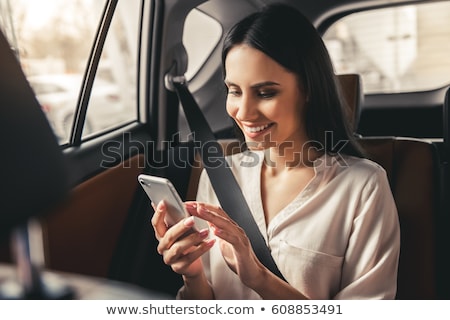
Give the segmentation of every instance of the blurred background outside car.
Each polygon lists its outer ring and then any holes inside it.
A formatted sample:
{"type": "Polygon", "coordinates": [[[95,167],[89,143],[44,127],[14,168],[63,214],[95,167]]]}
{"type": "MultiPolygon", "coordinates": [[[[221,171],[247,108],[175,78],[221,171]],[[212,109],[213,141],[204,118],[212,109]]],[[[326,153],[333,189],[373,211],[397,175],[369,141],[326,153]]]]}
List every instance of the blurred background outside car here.
{"type": "MultiPolygon", "coordinates": [[[[431,3],[373,10],[352,14],[337,21],[325,32],[324,39],[334,63],[336,73],[359,73],[362,77],[365,94],[410,92],[431,90],[448,85],[450,40],[450,2],[436,2],[431,3]]],[[[100,16],[105,2],[97,0],[71,0],[62,2],[57,0],[0,0],[0,27],[8,37],[15,50],[35,92],[61,144],[68,142],[81,84],[100,16]]],[[[136,105],[137,49],[139,0],[120,1],[107,39],[94,84],[82,139],[120,126],[138,118],[136,105]]],[[[189,57],[187,76],[188,80],[193,78],[216,46],[220,44],[223,31],[219,22],[195,8],[187,18],[183,35],[183,41],[189,57]]],[[[211,123],[212,128],[222,125],[211,123]]]]}

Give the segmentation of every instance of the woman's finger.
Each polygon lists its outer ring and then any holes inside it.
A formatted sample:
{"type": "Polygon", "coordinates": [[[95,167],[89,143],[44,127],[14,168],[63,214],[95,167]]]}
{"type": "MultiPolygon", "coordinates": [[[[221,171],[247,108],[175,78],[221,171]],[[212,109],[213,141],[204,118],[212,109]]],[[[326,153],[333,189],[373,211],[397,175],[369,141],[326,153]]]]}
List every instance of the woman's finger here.
{"type": "Polygon", "coordinates": [[[221,207],[202,203],[198,203],[197,202],[195,215],[209,222],[213,233],[220,238],[230,243],[231,244],[239,246],[243,244],[249,242],[245,232],[236,222],[231,219],[221,207]]]}
{"type": "Polygon", "coordinates": [[[159,240],[165,235],[168,229],[168,228],[164,220],[166,212],[166,206],[164,202],[164,201],[159,202],[155,208],[155,203],[152,203],[152,207],[154,208],[154,213],[151,220],[151,223],[155,231],[156,237],[159,240]]]}
{"type": "MultiPolygon", "coordinates": [[[[173,270],[174,271],[180,274],[185,274],[185,268],[189,266],[196,260],[209,250],[214,244],[216,240],[214,239],[207,239],[202,242],[194,249],[188,253],[178,258],[178,260],[170,264],[173,270]]],[[[171,261],[168,257],[166,261],[171,261]]]]}
{"type": "Polygon", "coordinates": [[[227,228],[231,227],[233,228],[237,225],[228,215],[221,207],[202,203],[198,203],[196,213],[197,216],[213,224],[219,228],[227,228]]]}
{"type": "Polygon", "coordinates": [[[167,264],[172,264],[178,260],[183,256],[188,254],[195,250],[195,248],[201,245],[209,235],[209,229],[204,229],[197,232],[194,232],[185,237],[174,242],[170,241],[167,236],[162,239],[157,248],[158,253],[162,254],[164,258],[164,262],[167,264]]]}
{"type": "Polygon", "coordinates": [[[195,223],[193,215],[189,217],[184,219],[179,222],[168,229],[164,236],[159,240],[158,251],[160,253],[165,250],[170,249],[174,243],[184,243],[188,242],[187,246],[191,246],[196,243],[192,243],[192,239],[196,240],[195,239],[195,235],[203,235],[204,233],[208,234],[208,229],[198,231],[193,228],[195,223]]]}

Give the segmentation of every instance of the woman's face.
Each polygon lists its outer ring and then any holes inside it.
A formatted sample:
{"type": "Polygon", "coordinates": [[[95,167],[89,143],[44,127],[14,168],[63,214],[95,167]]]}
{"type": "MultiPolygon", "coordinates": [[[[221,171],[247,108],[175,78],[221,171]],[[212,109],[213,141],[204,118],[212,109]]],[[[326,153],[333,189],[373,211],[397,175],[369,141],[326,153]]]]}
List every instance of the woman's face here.
{"type": "Polygon", "coordinates": [[[305,128],[303,124],[303,111],[305,103],[305,97],[299,87],[296,75],[288,71],[262,52],[246,45],[239,45],[232,48],[227,55],[225,63],[226,75],[225,83],[228,88],[228,94],[226,106],[228,114],[233,118],[244,133],[245,139],[250,148],[265,148],[277,146],[284,142],[304,143],[306,138],[305,128]]]}

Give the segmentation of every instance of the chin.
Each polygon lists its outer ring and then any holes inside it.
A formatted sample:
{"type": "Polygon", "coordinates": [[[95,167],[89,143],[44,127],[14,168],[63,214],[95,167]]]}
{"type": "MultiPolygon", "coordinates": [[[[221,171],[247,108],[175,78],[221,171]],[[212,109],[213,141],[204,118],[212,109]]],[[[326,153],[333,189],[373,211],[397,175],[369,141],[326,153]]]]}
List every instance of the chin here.
{"type": "Polygon", "coordinates": [[[266,141],[262,140],[257,140],[245,138],[247,139],[245,139],[248,149],[256,151],[258,150],[262,150],[267,149],[270,147],[270,143],[266,141]]]}

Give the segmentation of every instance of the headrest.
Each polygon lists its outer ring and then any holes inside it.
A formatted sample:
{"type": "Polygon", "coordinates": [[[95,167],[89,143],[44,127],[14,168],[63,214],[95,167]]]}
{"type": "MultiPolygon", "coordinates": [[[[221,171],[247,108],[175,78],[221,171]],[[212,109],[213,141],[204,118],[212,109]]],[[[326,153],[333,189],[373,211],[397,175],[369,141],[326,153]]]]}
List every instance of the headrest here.
{"type": "Polygon", "coordinates": [[[360,74],[338,74],[337,78],[341,88],[342,99],[346,102],[347,109],[347,113],[350,118],[350,124],[355,134],[358,127],[360,115],[360,108],[363,102],[364,96],[362,86],[362,80],[360,74]]]}
{"type": "Polygon", "coordinates": [[[21,67],[4,35],[0,32],[0,142],[2,157],[0,161],[1,192],[0,211],[0,235],[7,233],[15,226],[25,222],[30,217],[41,215],[63,198],[69,190],[65,161],[55,136],[31,88],[22,71],[21,67]]]}

